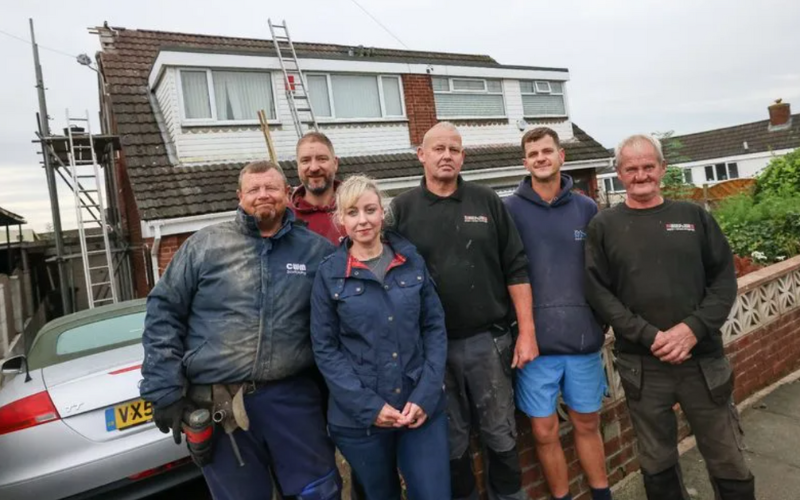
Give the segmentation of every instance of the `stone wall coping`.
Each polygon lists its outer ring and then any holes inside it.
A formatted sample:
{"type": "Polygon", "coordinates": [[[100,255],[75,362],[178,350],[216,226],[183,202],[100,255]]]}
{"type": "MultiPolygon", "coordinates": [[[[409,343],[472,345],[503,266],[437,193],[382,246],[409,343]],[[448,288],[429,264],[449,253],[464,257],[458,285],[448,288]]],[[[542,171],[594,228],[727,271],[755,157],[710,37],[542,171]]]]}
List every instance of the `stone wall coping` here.
{"type": "Polygon", "coordinates": [[[800,268],[800,255],[799,255],[778,263],[777,263],[750,273],[738,279],[738,294],[743,294],[767,282],[774,280],[779,277],[800,268]]]}

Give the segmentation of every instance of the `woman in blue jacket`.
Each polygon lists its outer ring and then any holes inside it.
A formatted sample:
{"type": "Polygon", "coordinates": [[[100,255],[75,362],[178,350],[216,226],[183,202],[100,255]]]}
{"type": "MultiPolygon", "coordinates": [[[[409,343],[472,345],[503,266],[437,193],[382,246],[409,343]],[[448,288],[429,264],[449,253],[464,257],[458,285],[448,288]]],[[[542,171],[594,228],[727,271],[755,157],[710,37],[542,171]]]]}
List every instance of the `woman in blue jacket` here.
{"type": "Polygon", "coordinates": [[[315,359],[330,389],[328,417],[330,435],[363,484],[368,500],[401,500],[401,488],[397,472],[398,467],[406,483],[409,500],[441,500],[450,498],[449,458],[443,385],[447,346],[443,309],[423,260],[412,244],[392,231],[383,232],[384,216],[381,194],[375,182],[365,176],[352,176],[336,192],[336,217],[348,235],[336,252],[324,260],[317,273],[312,294],[311,333],[315,359]]]}

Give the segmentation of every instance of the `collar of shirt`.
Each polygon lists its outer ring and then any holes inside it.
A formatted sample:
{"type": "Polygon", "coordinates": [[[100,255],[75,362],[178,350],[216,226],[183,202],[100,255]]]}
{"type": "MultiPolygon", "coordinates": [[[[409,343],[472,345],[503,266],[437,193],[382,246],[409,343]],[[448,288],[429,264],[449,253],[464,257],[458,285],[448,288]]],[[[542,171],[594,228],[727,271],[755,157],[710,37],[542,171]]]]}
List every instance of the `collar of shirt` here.
{"type": "Polygon", "coordinates": [[[457,179],[457,188],[455,192],[446,197],[442,197],[435,194],[428,190],[424,174],[420,184],[423,190],[424,197],[428,200],[431,205],[439,201],[453,199],[451,200],[462,201],[464,188],[464,181],[460,173],[457,179]]]}

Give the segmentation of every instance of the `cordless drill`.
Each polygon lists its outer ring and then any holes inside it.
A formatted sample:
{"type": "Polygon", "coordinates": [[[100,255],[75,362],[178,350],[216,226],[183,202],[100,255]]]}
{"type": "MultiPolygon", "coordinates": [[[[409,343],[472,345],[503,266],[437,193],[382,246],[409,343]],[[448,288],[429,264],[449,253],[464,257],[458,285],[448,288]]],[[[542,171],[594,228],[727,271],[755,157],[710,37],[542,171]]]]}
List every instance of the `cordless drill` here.
{"type": "Polygon", "coordinates": [[[206,409],[197,409],[191,412],[187,411],[184,415],[182,429],[186,436],[186,441],[192,458],[196,465],[203,467],[211,463],[213,454],[213,424],[210,411],[206,409]]]}

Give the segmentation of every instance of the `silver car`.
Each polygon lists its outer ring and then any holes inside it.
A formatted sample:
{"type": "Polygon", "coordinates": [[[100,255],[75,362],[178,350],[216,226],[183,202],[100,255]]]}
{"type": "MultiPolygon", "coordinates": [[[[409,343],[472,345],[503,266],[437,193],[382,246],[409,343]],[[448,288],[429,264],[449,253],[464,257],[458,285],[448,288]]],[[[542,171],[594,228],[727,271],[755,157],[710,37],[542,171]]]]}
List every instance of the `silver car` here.
{"type": "Polygon", "coordinates": [[[28,499],[47,500],[69,497],[140,498],[198,477],[201,471],[189,460],[186,445],[176,446],[171,435],[160,433],[152,422],[152,407],[139,398],[140,369],[143,358],[141,340],[145,311],[145,300],[136,300],[97,308],[62,317],[45,325],[36,336],[26,357],[18,356],[6,359],[1,368],[7,381],[0,389],[0,500],[28,499]]]}

